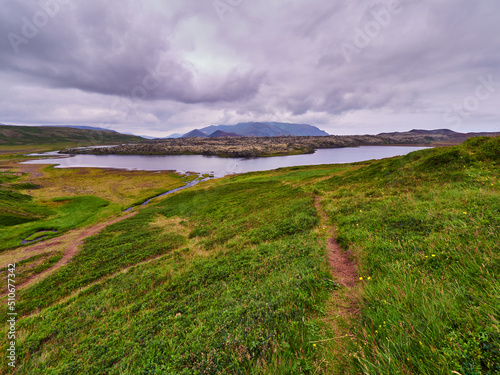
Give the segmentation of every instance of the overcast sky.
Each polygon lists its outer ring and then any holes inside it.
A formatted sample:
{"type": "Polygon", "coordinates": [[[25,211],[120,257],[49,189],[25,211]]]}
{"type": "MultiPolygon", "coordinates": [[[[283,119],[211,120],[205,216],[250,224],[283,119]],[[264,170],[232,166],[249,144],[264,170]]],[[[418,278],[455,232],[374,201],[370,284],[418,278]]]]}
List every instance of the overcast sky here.
{"type": "Polygon", "coordinates": [[[403,0],[399,1],[337,0],[45,0],[0,0],[0,124],[70,124],[98,126],[138,134],[161,136],[176,132],[182,133],[213,124],[231,124],[250,121],[270,121],[310,123],[332,134],[375,134],[383,131],[447,128],[459,131],[500,131],[500,0],[403,0]]]}

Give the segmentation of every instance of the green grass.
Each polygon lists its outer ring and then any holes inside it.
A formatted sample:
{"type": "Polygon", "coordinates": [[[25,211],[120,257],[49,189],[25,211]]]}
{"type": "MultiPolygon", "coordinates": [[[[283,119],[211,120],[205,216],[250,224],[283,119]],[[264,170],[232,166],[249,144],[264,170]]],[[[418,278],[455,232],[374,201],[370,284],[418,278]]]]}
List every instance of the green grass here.
{"type": "Polygon", "coordinates": [[[0,236],[1,240],[0,249],[8,248],[5,242],[7,240],[1,233],[8,236],[8,234],[19,230],[20,225],[36,221],[43,219],[53,214],[53,211],[47,207],[40,206],[33,201],[33,196],[21,192],[32,187],[24,184],[14,184],[20,177],[20,176],[7,170],[0,172],[0,236]]]}
{"type": "Polygon", "coordinates": [[[48,216],[53,212],[46,207],[44,207],[32,202],[32,197],[28,195],[5,189],[0,189],[0,207],[2,211],[0,215],[0,231],[4,228],[12,227],[21,224],[39,220],[48,216]]]}
{"type": "Polygon", "coordinates": [[[110,131],[105,131],[85,129],[79,129],[63,127],[48,127],[26,126],[14,126],[0,125],[0,145],[5,146],[16,146],[48,144],[56,144],[91,145],[100,145],[108,143],[131,142],[135,142],[144,140],[143,138],[135,136],[126,135],[110,131]]]}
{"type": "Polygon", "coordinates": [[[490,139],[483,138],[469,141],[461,146],[413,153],[405,157],[380,161],[342,177],[336,177],[316,185],[325,195],[325,208],[339,229],[339,240],[344,247],[357,250],[365,285],[360,326],[357,330],[359,364],[364,373],[399,374],[448,374],[455,371],[461,374],[500,374],[500,334],[498,324],[500,316],[499,270],[500,226],[499,162],[500,138],[490,139]]]}
{"type": "MultiPolygon", "coordinates": [[[[50,252],[33,256],[29,258],[23,260],[16,263],[16,285],[19,285],[23,283],[32,276],[37,275],[49,269],[53,266],[62,258],[62,254],[55,252],[50,252]]],[[[0,269],[0,275],[6,278],[7,271],[8,267],[4,267],[6,268],[0,269]]],[[[2,293],[7,293],[7,284],[3,285],[2,293]]]]}
{"type": "Polygon", "coordinates": [[[19,344],[21,364],[17,373],[40,373],[49,374],[106,372],[120,374],[170,373],[174,374],[247,372],[308,373],[315,367],[318,353],[308,342],[318,338],[319,329],[307,317],[318,312],[332,286],[324,260],[324,251],[312,230],[317,222],[312,198],[302,190],[273,181],[247,182],[243,176],[205,190],[185,191],[143,210],[134,217],[113,225],[86,241],[84,248],[68,266],[20,294],[17,311],[24,315],[39,311],[38,315],[22,320],[19,330],[27,333],[19,344]],[[162,217],[166,220],[180,219],[177,231],[151,226],[157,219],[162,217]],[[59,305],[55,303],[95,281],[101,281],[59,305]],[[117,271],[149,259],[153,260],[122,273],[117,271]],[[72,346],[61,345],[70,335],[72,346]],[[275,350],[283,354],[279,360],[274,354],[275,350]]]}
{"type": "Polygon", "coordinates": [[[37,232],[45,230],[54,230],[58,233],[46,233],[50,237],[55,237],[69,230],[91,224],[113,214],[119,213],[135,203],[140,204],[148,198],[172,189],[180,187],[196,178],[197,175],[184,176],[167,172],[156,174],[148,172],[140,172],[134,175],[131,171],[110,170],[105,173],[98,169],[56,169],[52,166],[39,168],[41,176],[33,178],[25,173],[13,172],[17,170],[11,165],[0,172],[0,251],[17,247],[23,239],[31,239],[37,232]],[[60,196],[65,193],[69,196],[60,196]]]}
{"type": "Polygon", "coordinates": [[[499,277],[500,255],[500,138],[478,138],[455,147],[420,151],[401,157],[356,164],[291,168],[236,176],[204,183],[166,198],[141,210],[137,215],[113,225],[85,241],[84,247],[66,267],[19,293],[16,310],[22,317],[18,322],[18,374],[409,374],[450,374],[475,375],[500,373],[500,288],[499,277]],[[331,277],[325,255],[324,237],[314,205],[315,195],[321,198],[324,209],[337,229],[339,243],[353,254],[361,274],[362,292],[357,320],[341,322],[353,336],[352,345],[336,346],[336,331],[326,323],[331,293],[341,299],[343,295],[331,277]],[[345,351],[339,356],[333,354],[339,347],[345,351]]]}
{"type": "Polygon", "coordinates": [[[57,231],[57,233],[46,233],[50,238],[74,228],[91,223],[104,214],[105,211],[110,209],[109,202],[101,198],[93,196],[70,197],[53,199],[52,203],[58,205],[51,208],[31,203],[27,198],[13,198],[11,193],[6,200],[8,203],[17,204],[21,203],[23,208],[23,216],[19,216],[18,212],[8,215],[4,215],[4,225],[0,227],[0,251],[16,247],[20,245],[21,240],[28,238],[38,231],[51,230],[57,231]],[[29,217],[24,216],[29,208],[29,213],[33,215],[29,217]],[[38,218],[32,214],[39,214],[38,218]]]}
{"type": "Polygon", "coordinates": [[[42,188],[30,191],[37,201],[50,201],[55,198],[59,198],[62,194],[70,196],[94,195],[108,201],[115,207],[117,211],[121,211],[134,205],[142,203],[147,199],[165,192],[182,186],[193,179],[197,178],[197,175],[186,176],[164,171],[157,173],[146,171],[132,171],[113,169],[85,168],[54,168],[54,166],[39,166],[42,176],[33,178],[25,175],[24,180],[39,184],[42,188]]]}

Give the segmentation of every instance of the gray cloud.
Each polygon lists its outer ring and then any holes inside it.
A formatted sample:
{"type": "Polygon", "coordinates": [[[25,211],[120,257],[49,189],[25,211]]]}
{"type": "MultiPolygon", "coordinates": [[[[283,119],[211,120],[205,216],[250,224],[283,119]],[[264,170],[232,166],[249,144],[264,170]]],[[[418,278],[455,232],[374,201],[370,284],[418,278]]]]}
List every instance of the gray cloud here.
{"type": "Polygon", "coordinates": [[[220,19],[211,2],[183,0],[137,2],[130,0],[47,0],[41,1],[13,0],[3,2],[0,17],[0,76],[3,89],[0,93],[0,122],[111,124],[118,130],[141,132],[140,126],[153,133],[167,133],[214,123],[260,120],[312,122],[333,133],[359,132],[366,133],[397,129],[447,127],[462,130],[498,129],[500,86],[500,36],[497,31],[500,20],[500,3],[495,0],[402,0],[331,2],[325,0],[269,1],[244,1],[220,19]],[[462,118],[452,111],[474,93],[479,78],[491,75],[499,82],[491,96],[462,118]]]}
{"type": "MultiPolygon", "coordinates": [[[[58,6],[61,10],[42,27],[37,27],[35,15],[43,9],[37,3],[29,2],[15,3],[9,16],[11,23],[4,23],[0,34],[8,35],[13,32],[30,43],[11,42],[12,38],[2,45],[0,64],[3,70],[20,73],[45,85],[55,88],[76,88],[83,91],[109,95],[128,96],[136,99],[151,100],[166,99],[189,103],[232,101],[249,98],[258,92],[262,74],[232,71],[225,76],[217,77],[217,84],[209,87],[196,84],[188,65],[176,56],[170,45],[168,34],[174,32],[176,24],[183,21],[159,17],[132,2],[92,0],[84,3],[76,2],[58,6]],[[12,24],[15,19],[21,20],[20,25],[12,24]]],[[[56,0],[51,2],[58,5],[56,0]]]]}

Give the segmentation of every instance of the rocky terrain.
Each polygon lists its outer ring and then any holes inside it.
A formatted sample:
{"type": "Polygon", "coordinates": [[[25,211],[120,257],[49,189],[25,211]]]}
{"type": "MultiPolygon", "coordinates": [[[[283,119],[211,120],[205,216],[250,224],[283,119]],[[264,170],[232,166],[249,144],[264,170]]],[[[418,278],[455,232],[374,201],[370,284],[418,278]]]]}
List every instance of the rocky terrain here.
{"type": "MultiPolygon", "coordinates": [[[[444,130],[429,131],[423,130],[414,130],[406,133],[390,133],[375,135],[336,136],[306,137],[215,137],[206,138],[196,137],[190,138],[168,139],[146,141],[135,144],[125,144],[111,148],[75,149],[62,150],[61,153],[72,154],[125,154],[148,155],[172,155],[195,154],[211,156],[232,157],[256,157],[286,155],[313,153],[316,149],[327,148],[355,147],[365,145],[427,145],[431,146],[457,144],[461,143],[474,135],[444,130]]],[[[480,133],[484,135],[494,135],[499,133],[480,133]]],[[[474,133],[475,137],[480,134],[474,133]]]]}

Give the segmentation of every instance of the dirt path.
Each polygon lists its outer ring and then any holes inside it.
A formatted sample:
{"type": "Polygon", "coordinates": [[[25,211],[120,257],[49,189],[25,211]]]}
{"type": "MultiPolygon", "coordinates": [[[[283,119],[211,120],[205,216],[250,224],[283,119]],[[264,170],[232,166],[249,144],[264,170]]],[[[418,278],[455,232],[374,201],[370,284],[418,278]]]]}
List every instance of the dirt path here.
{"type": "Polygon", "coordinates": [[[326,240],[327,244],[327,255],[329,264],[333,275],[341,286],[347,288],[354,288],[357,286],[359,278],[357,268],[351,259],[349,252],[344,252],[339,244],[337,243],[336,238],[335,228],[329,223],[329,219],[322,207],[320,199],[316,196],[315,201],[315,206],[320,218],[320,225],[327,230],[328,236],[326,240]]]}
{"type": "Polygon", "coordinates": [[[315,206],[320,218],[320,227],[326,234],[327,257],[334,280],[341,286],[340,290],[336,290],[332,292],[332,297],[328,303],[327,312],[325,320],[333,332],[334,338],[325,341],[333,340],[331,347],[338,362],[334,364],[335,368],[335,373],[343,374],[347,369],[349,361],[347,357],[347,348],[352,335],[345,326],[351,321],[356,320],[359,314],[358,303],[360,294],[360,290],[358,269],[351,259],[351,255],[348,251],[344,252],[336,240],[335,228],[332,226],[326,213],[322,207],[320,198],[315,197],[315,206]]]}
{"type": "Polygon", "coordinates": [[[55,272],[60,268],[69,263],[74,256],[79,252],[85,239],[98,233],[108,226],[133,216],[138,212],[135,211],[106,222],[100,223],[89,227],[72,230],[59,237],[46,241],[39,242],[35,244],[10,251],[0,256],[0,267],[5,267],[7,264],[19,262],[37,255],[54,252],[63,253],[63,257],[53,266],[48,270],[32,276],[25,280],[22,284],[18,285],[19,290],[25,288],[44,279],[55,272]]]}

